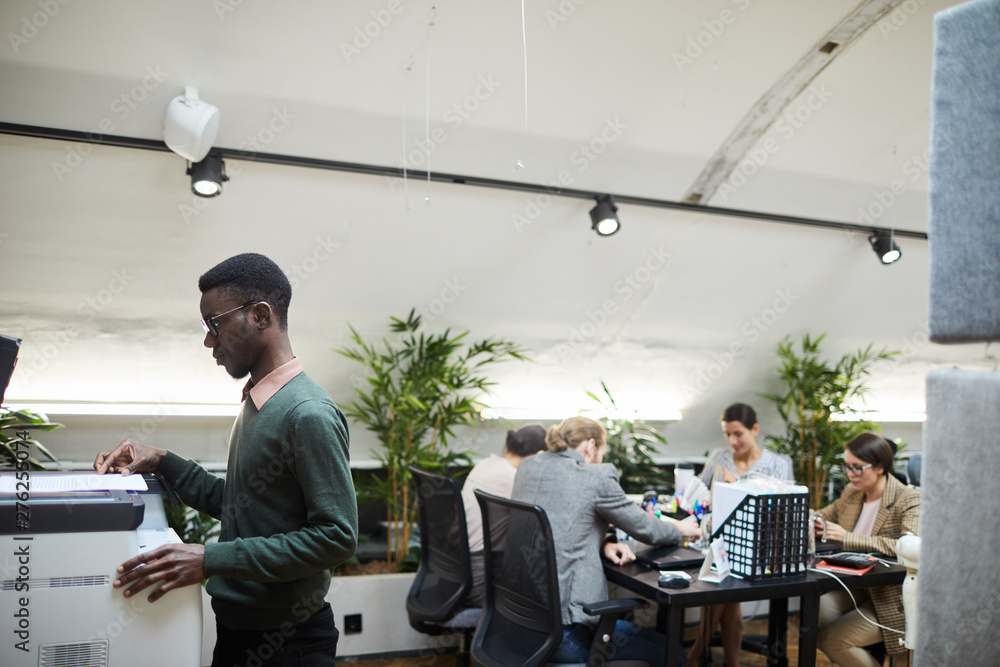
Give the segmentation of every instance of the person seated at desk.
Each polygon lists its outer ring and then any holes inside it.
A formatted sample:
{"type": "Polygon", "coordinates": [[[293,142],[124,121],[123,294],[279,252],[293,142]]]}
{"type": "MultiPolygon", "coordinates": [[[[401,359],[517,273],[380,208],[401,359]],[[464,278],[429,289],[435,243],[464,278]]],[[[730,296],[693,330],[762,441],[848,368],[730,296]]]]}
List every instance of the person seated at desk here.
{"type": "MultiPolygon", "coordinates": [[[[919,535],[920,493],[904,485],[892,475],[894,454],[891,445],[877,434],[868,432],[856,437],[845,445],[843,469],[850,483],[838,500],[819,511],[826,518],[827,539],[842,542],[844,551],[865,553],[874,552],[895,556],[896,540],[907,532],[919,535]]],[[[842,667],[878,667],[878,663],[863,647],[884,641],[889,656],[905,653],[906,649],[897,640],[903,636],[905,617],[902,604],[902,585],[894,585],[853,591],[858,604],[857,610],[846,591],[839,590],[824,594],[820,600],[818,645],[831,661],[842,667]],[[895,630],[879,628],[863,618],[861,614],[895,630]]],[[[818,521],[815,529],[818,535],[823,530],[818,521]]]]}
{"type": "MultiPolygon", "coordinates": [[[[721,417],[722,429],[729,446],[718,448],[712,451],[700,476],[707,487],[712,488],[713,481],[736,482],[753,472],[785,481],[793,481],[792,461],[789,456],[779,454],[760,448],[756,441],[760,430],[755,411],[750,405],[735,403],[724,410],[721,417]]],[[[693,662],[700,657],[710,636],[721,621],[723,649],[727,667],[738,667],[744,626],[741,606],[738,602],[719,605],[711,605],[703,612],[701,626],[695,642],[688,654],[689,661],[693,662]]]]}
{"type": "MultiPolygon", "coordinates": [[[[635,559],[628,545],[605,541],[609,524],[613,524],[638,540],[656,545],[671,545],[700,538],[700,528],[694,523],[660,519],[644,512],[624,495],[614,466],[601,464],[607,449],[605,427],[588,418],[577,415],[549,429],[545,439],[549,450],[523,460],[516,473],[512,499],[540,506],[546,513],[551,525],[556,556],[564,637],[563,643],[550,661],[556,663],[587,662],[597,618],[583,612],[583,605],[607,599],[607,587],[601,560],[601,552],[613,563],[622,564],[635,559]]],[[[616,629],[616,651],[610,658],[644,660],[655,666],[665,664],[666,637],[656,631],[619,620],[616,629]],[[617,643],[619,632],[624,643],[617,643]]]]}
{"type": "Polygon", "coordinates": [[[465,511],[472,571],[472,588],[466,598],[466,604],[471,607],[481,607],[485,601],[484,544],[482,514],[473,490],[478,489],[502,498],[510,498],[517,468],[524,459],[545,449],[546,430],[540,425],[528,425],[516,431],[511,430],[507,432],[505,447],[501,457],[494,454],[476,464],[469,473],[463,485],[462,496],[465,511]]]}

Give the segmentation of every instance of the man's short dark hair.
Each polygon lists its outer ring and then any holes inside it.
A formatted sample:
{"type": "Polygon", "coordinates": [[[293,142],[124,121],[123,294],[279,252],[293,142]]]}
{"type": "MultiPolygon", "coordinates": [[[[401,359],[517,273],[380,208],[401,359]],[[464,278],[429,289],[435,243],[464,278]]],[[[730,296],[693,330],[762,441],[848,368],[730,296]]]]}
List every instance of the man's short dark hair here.
{"type": "Polygon", "coordinates": [[[281,330],[287,330],[287,314],[292,292],[290,283],[286,276],[274,262],[261,254],[253,253],[243,253],[223,261],[199,277],[199,288],[202,294],[214,288],[219,288],[219,295],[228,298],[234,298],[242,302],[265,301],[270,304],[273,309],[281,330]]]}

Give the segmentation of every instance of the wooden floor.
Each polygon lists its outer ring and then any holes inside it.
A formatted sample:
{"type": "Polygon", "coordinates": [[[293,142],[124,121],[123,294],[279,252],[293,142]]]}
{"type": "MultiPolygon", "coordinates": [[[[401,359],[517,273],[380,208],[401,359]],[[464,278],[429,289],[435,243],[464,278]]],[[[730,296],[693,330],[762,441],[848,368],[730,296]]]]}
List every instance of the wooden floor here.
{"type": "MultiPolygon", "coordinates": [[[[346,664],[358,665],[358,667],[454,667],[454,655],[444,655],[442,656],[426,656],[355,662],[346,664]]],[[[789,622],[788,634],[789,654],[789,661],[792,666],[798,663],[798,634],[797,619],[793,618],[789,622]]],[[[741,667],[766,667],[766,657],[744,652],[740,663],[741,667]]],[[[767,634],[767,620],[757,620],[746,623],[746,634],[767,634]]],[[[831,662],[821,653],[817,653],[816,667],[831,667],[831,662]]],[[[713,648],[714,665],[724,665],[721,648],[713,648]]],[[[690,634],[692,639],[694,631],[693,627],[685,634],[690,634]]]]}

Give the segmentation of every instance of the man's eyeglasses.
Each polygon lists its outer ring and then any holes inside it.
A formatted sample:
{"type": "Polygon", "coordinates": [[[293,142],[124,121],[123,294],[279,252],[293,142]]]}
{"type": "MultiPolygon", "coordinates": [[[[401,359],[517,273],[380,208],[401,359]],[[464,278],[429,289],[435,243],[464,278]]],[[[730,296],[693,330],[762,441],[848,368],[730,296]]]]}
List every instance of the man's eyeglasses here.
{"type": "Polygon", "coordinates": [[[869,463],[863,466],[858,466],[847,464],[845,463],[840,465],[845,474],[849,475],[859,475],[863,473],[863,471],[873,466],[873,463],[869,463]]]}
{"type": "Polygon", "coordinates": [[[209,317],[200,321],[201,325],[205,332],[217,338],[219,335],[217,321],[221,318],[227,315],[247,307],[261,303],[264,303],[270,306],[266,301],[251,301],[223,313],[209,317]]]}

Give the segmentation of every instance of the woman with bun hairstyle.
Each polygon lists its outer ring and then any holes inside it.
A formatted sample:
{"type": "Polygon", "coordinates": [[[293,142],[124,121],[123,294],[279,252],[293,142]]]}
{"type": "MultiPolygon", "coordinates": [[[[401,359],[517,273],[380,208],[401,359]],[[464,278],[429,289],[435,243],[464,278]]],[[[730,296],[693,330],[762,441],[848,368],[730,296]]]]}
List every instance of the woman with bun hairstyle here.
{"type": "MultiPolygon", "coordinates": [[[[637,504],[629,500],[622,489],[614,466],[600,463],[607,449],[605,428],[587,417],[575,416],[549,429],[546,436],[547,450],[522,462],[515,477],[512,499],[540,506],[546,512],[551,526],[557,565],[564,639],[550,663],[587,662],[597,618],[586,613],[582,605],[607,599],[608,594],[601,555],[617,565],[634,560],[635,556],[627,545],[607,541],[609,525],[613,525],[642,542],[660,545],[673,545],[700,537],[700,530],[696,523],[664,520],[643,512],[637,504]]],[[[644,660],[655,666],[664,665],[666,638],[656,631],[619,620],[615,630],[615,653],[608,658],[644,660]]]]}
{"type": "Polygon", "coordinates": [[[711,488],[713,481],[730,482],[738,481],[752,472],[766,475],[781,480],[793,481],[792,462],[790,456],[778,454],[757,445],[759,426],[755,410],[751,406],[741,403],[735,403],[726,408],[721,415],[722,430],[729,446],[718,448],[712,451],[700,476],[707,487],[711,488]]]}
{"type": "MultiPolygon", "coordinates": [[[[896,540],[906,533],[919,534],[920,493],[904,485],[892,475],[894,454],[892,446],[877,434],[868,432],[851,439],[845,446],[843,469],[849,481],[840,498],[820,511],[826,520],[826,534],[829,539],[842,542],[845,552],[878,553],[895,556],[896,540]]],[[[843,667],[878,667],[878,663],[863,647],[884,641],[889,656],[905,653],[906,649],[899,642],[905,627],[901,584],[854,591],[858,609],[845,591],[836,590],[820,597],[818,646],[832,662],[843,667]],[[878,628],[863,617],[875,621],[886,628],[878,628]]],[[[823,528],[817,521],[816,532],[821,533],[823,528]]]]}
{"type": "Polygon", "coordinates": [[[501,456],[493,454],[476,464],[469,473],[463,485],[462,496],[465,511],[472,570],[472,587],[466,598],[467,607],[481,607],[485,601],[484,545],[481,509],[474,493],[475,488],[503,498],[510,498],[517,468],[524,459],[545,449],[546,430],[540,425],[528,425],[516,431],[508,430],[504,450],[501,456]]]}
{"type": "MultiPolygon", "coordinates": [[[[793,482],[793,471],[791,458],[759,447],[757,443],[759,428],[756,412],[751,406],[736,402],[725,409],[721,417],[722,430],[729,446],[718,448],[712,451],[700,476],[701,480],[711,489],[713,482],[736,482],[752,473],[762,474],[784,481],[793,482]]],[[[722,604],[705,607],[697,639],[689,651],[688,658],[691,663],[697,660],[705,649],[707,640],[721,623],[721,635],[726,667],[738,667],[744,627],[741,604],[737,603],[722,604]]]]}

